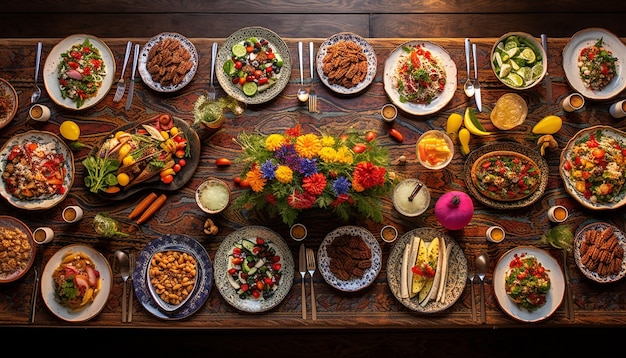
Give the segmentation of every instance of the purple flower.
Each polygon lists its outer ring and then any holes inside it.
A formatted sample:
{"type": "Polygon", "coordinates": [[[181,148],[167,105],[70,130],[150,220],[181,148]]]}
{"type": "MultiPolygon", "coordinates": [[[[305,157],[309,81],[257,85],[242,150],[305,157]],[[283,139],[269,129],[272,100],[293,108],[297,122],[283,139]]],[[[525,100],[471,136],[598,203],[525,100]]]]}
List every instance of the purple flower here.
{"type": "Polygon", "coordinates": [[[317,163],[317,159],[314,159],[302,158],[301,162],[300,160],[300,165],[299,172],[302,174],[306,177],[310,176],[317,173],[318,172],[317,163]]]}
{"type": "Polygon", "coordinates": [[[268,159],[261,165],[261,169],[262,177],[267,179],[270,180],[274,179],[275,175],[275,172],[278,166],[278,165],[273,163],[270,159],[268,159]]]}
{"type": "Polygon", "coordinates": [[[351,186],[350,182],[346,177],[342,176],[336,179],[332,184],[333,190],[336,196],[347,193],[351,186]]]}

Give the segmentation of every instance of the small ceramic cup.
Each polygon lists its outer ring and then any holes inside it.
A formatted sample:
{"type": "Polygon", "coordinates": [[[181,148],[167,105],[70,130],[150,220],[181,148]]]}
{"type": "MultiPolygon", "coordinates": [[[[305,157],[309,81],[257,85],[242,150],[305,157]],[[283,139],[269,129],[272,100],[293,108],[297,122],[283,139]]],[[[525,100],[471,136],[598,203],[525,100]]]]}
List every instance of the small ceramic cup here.
{"type": "Polygon", "coordinates": [[[62,211],[62,216],[65,222],[69,223],[73,223],[78,221],[82,219],[83,213],[83,212],[82,208],[76,205],[72,205],[64,208],[63,213],[62,211]]]}
{"type": "Polygon", "coordinates": [[[585,103],[584,98],[581,94],[577,93],[573,93],[569,95],[562,101],[562,106],[565,111],[568,112],[573,112],[580,109],[584,106],[585,103]]]}
{"type": "Polygon", "coordinates": [[[555,223],[560,223],[566,220],[567,219],[569,214],[567,208],[563,206],[559,205],[555,205],[550,208],[548,212],[548,216],[549,220],[555,223]]]}
{"type": "Polygon", "coordinates": [[[302,224],[298,223],[291,225],[290,231],[290,235],[293,240],[297,241],[301,241],[305,239],[307,235],[307,228],[302,224]]]}
{"type": "Polygon", "coordinates": [[[384,242],[391,243],[395,241],[397,239],[398,233],[397,229],[394,226],[390,225],[386,225],[381,229],[380,234],[381,237],[384,242]]]}
{"type": "Polygon", "coordinates": [[[489,227],[486,233],[486,237],[488,241],[496,243],[502,242],[506,236],[505,231],[502,227],[496,225],[494,226],[489,227]]]}
{"type": "Polygon", "coordinates": [[[43,122],[47,121],[50,119],[51,113],[50,109],[46,106],[41,104],[35,104],[29,108],[29,115],[33,120],[43,122]]]}
{"type": "Polygon", "coordinates": [[[47,227],[40,227],[36,229],[35,229],[33,233],[33,237],[35,242],[40,245],[48,243],[52,241],[54,237],[54,232],[51,228],[47,227]]]}
{"type": "Polygon", "coordinates": [[[626,100],[622,100],[612,104],[609,109],[610,114],[615,118],[622,118],[626,116],[626,100]]]}
{"type": "Polygon", "coordinates": [[[396,119],[398,112],[398,111],[395,105],[391,104],[385,104],[381,109],[381,114],[383,119],[387,122],[392,122],[396,119]]]}

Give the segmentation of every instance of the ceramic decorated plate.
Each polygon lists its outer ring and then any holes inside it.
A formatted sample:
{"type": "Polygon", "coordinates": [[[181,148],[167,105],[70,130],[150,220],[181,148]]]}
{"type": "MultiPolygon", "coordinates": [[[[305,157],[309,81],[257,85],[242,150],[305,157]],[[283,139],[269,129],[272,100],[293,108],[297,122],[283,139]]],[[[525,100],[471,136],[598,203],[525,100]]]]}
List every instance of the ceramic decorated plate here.
{"type": "Polygon", "coordinates": [[[626,260],[624,260],[624,252],[626,249],[626,238],[623,232],[617,226],[604,222],[595,222],[584,225],[576,234],[574,241],[574,258],[577,265],[580,270],[587,278],[600,283],[608,283],[615,282],[623,278],[626,274],[626,260]],[[597,256],[593,254],[594,249],[598,251],[597,256]],[[607,270],[602,273],[601,270],[607,270]]]}
{"type": "Polygon", "coordinates": [[[408,113],[415,115],[425,115],[434,113],[440,110],[449,103],[453,97],[457,87],[457,70],[456,65],[446,50],[433,42],[413,40],[415,41],[409,41],[399,46],[393,51],[385,62],[384,73],[384,87],[387,94],[393,103],[399,108],[408,113]],[[443,91],[435,95],[430,103],[419,103],[402,101],[396,85],[399,62],[406,57],[405,47],[414,46],[420,45],[424,50],[431,52],[433,58],[437,60],[438,66],[445,74],[445,82],[443,91]]]}
{"type": "Polygon", "coordinates": [[[247,104],[259,104],[267,102],[271,100],[281,93],[288,83],[290,78],[291,66],[291,58],[287,44],[283,40],[278,34],[266,28],[260,27],[247,27],[238,30],[229,36],[218,50],[215,73],[220,85],[228,95],[238,100],[247,104]],[[250,38],[255,38],[258,40],[267,40],[272,51],[283,59],[283,64],[277,77],[277,81],[267,89],[252,96],[245,95],[240,86],[232,83],[231,78],[223,69],[224,64],[233,56],[232,49],[235,44],[241,43],[250,38]]]}
{"type": "Polygon", "coordinates": [[[0,181],[0,194],[12,205],[19,209],[34,210],[50,209],[65,199],[69,192],[74,180],[74,158],[72,152],[62,139],[50,132],[33,130],[15,136],[8,140],[0,150],[0,171],[5,175],[11,172],[6,167],[12,165],[9,157],[17,159],[21,157],[30,164],[28,168],[23,169],[23,173],[28,173],[37,189],[29,192],[22,190],[17,190],[14,181],[19,182],[25,177],[19,172],[15,172],[7,178],[3,177],[0,181]],[[23,148],[37,144],[36,152],[28,152],[23,148]],[[40,180],[35,178],[45,178],[40,180]]]}
{"type": "Polygon", "coordinates": [[[493,277],[493,283],[495,295],[500,306],[505,312],[515,319],[526,322],[535,322],[540,321],[549,317],[558,309],[564,297],[565,283],[563,272],[560,265],[547,251],[531,246],[520,246],[509,251],[502,255],[495,267],[493,277]],[[532,312],[518,306],[516,302],[507,295],[505,288],[505,277],[510,263],[515,256],[524,254],[533,255],[545,268],[550,278],[551,286],[547,295],[545,304],[532,312]]]}
{"type": "Polygon", "coordinates": [[[575,33],[563,50],[563,65],[567,81],[573,89],[589,99],[596,100],[606,100],[615,97],[626,88],[626,70],[624,66],[626,59],[626,47],[620,39],[614,34],[602,28],[588,28],[575,33]],[[584,48],[594,45],[600,39],[602,39],[604,48],[612,52],[612,55],[618,59],[616,62],[616,75],[604,88],[597,90],[587,87],[581,79],[578,64],[578,57],[584,48]]]}
{"type": "Polygon", "coordinates": [[[532,204],[538,200],[544,193],[547,187],[549,170],[546,160],[542,157],[538,151],[517,143],[506,142],[484,145],[474,150],[468,155],[464,165],[464,177],[467,188],[470,194],[477,200],[483,204],[498,209],[513,209],[522,208],[532,204]],[[514,152],[531,159],[537,166],[540,172],[540,181],[538,185],[530,195],[515,201],[507,201],[497,200],[484,195],[481,189],[476,186],[472,178],[472,170],[474,163],[485,156],[489,156],[498,152],[514,152]]]}
{"type": "Polygon", "coordinates": [[[18,107],[18,97],[17,93],[14,88],[7,80],[0,78],[0,128],[5,127],[14,117],[17,111],[18,107]]]}
{"type": "MultiPolygon", "coordinates": [[[[361,91],[371,84],[376,75],[377,65],[377,58],[373,48],[363,37],[349,32],[341,32],[330,37],[321,44],[316,57],[316,67],[319,78],[328,88],[337,93],[343,95],[349,95],[357,93],[361,91]],[[367,67],[363,69],[359,69],[357,76],[343,76],[348,72],[342,70],[340,65],[333,67],[339,74],[336,76],[330,75],[334,72],[325,73],[324,68],[324,60],[329,53],[329,48],[343,42],[351,43],[355,50],[361,49],[364,58],[361,58],[362,62],[367,61],[367,67]],[[343,85],[341,80],[347,78],[358,79],[358,82],[351,81],[350,85],[343,85]]],[[[336,52],[341,55],[345,51],[336,52]]],[[[349,56],[341,56],[347,58],[349,56]]],[[[354,63],[355,61],[349,62],[354,63]]]]}
{"type": "Polygon", "coordinates": [[[435,229],[429,228],[418,228],[405,233],[395,243],[389,255],[387,270],[387,278],[390,289],[398,301],[411,310],[424,313],[433,313],[442,311],[453,305],[461,296],[465,288],[467,280],[467,260],[463,251],[451,236],[435,229]],[[414,236],[420,237],[426,242],[430,242],[437,237],[445,239],[446,247],[451,246],[450,256],[448,262],[448,275],[446,281],[445,295],[441,301],[431,301],[423,306],[420,305],[417,296],[412,298],[401,298],[400,285],[401,272],[404,250],[407,244],[409,244],[414,236]]]}
{"type": "Polygon", "coordinates": [[[626,164],[622,163],[622,153],[626,147],[626,133],[610,126],[604,126],[600,125],[582,129],[570,139],[561,153],[559,171],[566,190],[572,197],[585,207],[594,210],[601,210],[616,209],[626,204],[626,179],[621,174],[613,180],[610,174],[612,170],[602,169],[615,167],[614,171],[624,173],[626,169],[626,164]],[[593,156],[594,146],[585,145],[590,141],[598,142],[602,150],[602,159],[604,166],[590,162],[590,166],[577,163],[577,157],[593,156]],[[583,191],[577,189],[576,184],[580,182],[585,183],[583,191]],[[582,175],[591,174],[587,179],[583,179],[582,175]],[[581,177],[572,174],[581,172],[581,177]],[[608,187],[610,191],[602,191],[608,187]]]}
{"type": "MultiPolygon", "coordinates": [[[[189,149],[190,156],[185,158],[187,164],[174,176],[174,180],[168,184],[163,183],[158,174],[149,179],[136,185],[130,186],[115,193],[98,192],[98,195],[104,198],[114,200],[119,200],[124,199],[137,192],[150,189],[165,191],[174,191],[179,189],[185,185],[193,176],[199,164],[200,157],[201,143],[197,133],[187,122],[177,117],[173,117],[174,125],[185,135],[189,149]]],[[[94,156],[102,145],[107,139],[111,138],[119,131],[131,132],[137,128],[141,128],[143,124],[154,124],[155,118],[129,123],[118,128],[113,131],[102,141],[101,145],[92,149],[89,156],[94,156]]]]}
{"type": "Polygon", "coordinates": [[[16,218],[10,216],[0,215],[0,235],[5,239],[11,239],[10,246],[2,245],[0,252],[0,283],[7,283],[15,281],[23,277],[33,264],[37,248],[31,231],[23,222],[16,218]],[[11,256],[7,255],[11,252],[11,256]]]}
{"type": "Polygon", "coordinates": [[[153,37],[142,47],[138,60],[137,69],[144,83],[153,90],[160,92],[174,92],[179,90],[186,86],[194,77],[198,66],[198,54],[194,45],[184,36],[178,33],[170,32],[164,32],[153,37]]]}
{"type": "Polygon", "coordinates": [[[255,313],[267,311],[280,304],[289,293],[293,283],[294,273],[294,261],[289,248],[282,237],[271,229],[260,226],[247,226],[231,233],[221,243],[215,255],[215,283],[218,290],[224,299],[232,306],[244,312],[255,313]],[[244,239],[256,242],[256,238],[263,238],[268,245],[275,250],[276,254],[280,259],[282,275],[278,285],[273,294],[266,298],[262,296],[259,298],[243,298],[238,294],[238,290],[234,288],[230,281],[228,272],[230,265],[231,254],[235,245],[240,245],[244,239]]]}
{"type": "Polygon", "coordinates": [[[113,84],[116,71],[116,66],[113,54],[109,47],[101,40],[95,36],[84,34],[76,34],[65,38],[54,47],[48,55],[44,64],[43,71],[44,86],[52,100],[58,105],[66,109],[77,110],[83,110],[91,107],[95,105],[105,98],[113,84]],[[67,97],[63,99],[58,77],[58,67],[61,62],[61,55],[70,50],[72,46],[83,43],[88,37],[92,45],[100,51],[100,55],[104,64],[106,73],[102,79],[101,86],[94,97],[86,99],[83,105],[78,108],[76,102],[72,99],[67,97]]]}
{"type": "Polygon", "coordinates": [[[382,265],[382,251],[378,242],[371,232],[362,227],[354,226],[342,226],[328,233],[320,245],[318,252],[318,264],[320,273],[327,283],[336,289],[347,292],[354,292],[362,289],[372,284],[380,272],[382,265]],[[335,257],[342,257],[338,262],[343,262],[343,266],[344,272],[335,271],[336,265],[333,261],[335,257]],[[357,265],[358,275],[352,271],[344,264],[349,260],[357,265]],[[345,238],[354,237],[360,238],[363,243],[359,242],[353,243],[345,238]],[[368,262],[365,266],[359,266],[360,261],[368,262]],[[342,247],[348,250],[336,252],[342,247]],[[363,251],[370,254],[363,257],[363,251]],[[344,240],[348,241],[349,244],[344,245],[344,240]],[[342,240],[339,244],[335,240],[342,240]]]}
{"type": "Polygon", "coordinates": [[[192,238],[185,235],[170,234],[161,236],[151,241],[145,246],[137,257],[136,267],[132,275],[136,297],[144,308],[156,317],[167,320],[178,320],[186,318],[198,311],[205,303],[208,298],[212,287],[213,273],[213,267],[209,256],[205,249],[199,242],[192,238]],[[179,308],[173,311],[167,311],[160,308],[153,298],[148,287],[147,272],[151,258],[156,252],[174,250],[191,252],[197,260],[198,274],[196,286],[188,300],[179,308]]]}
{"type": "Polygon", "coordinates": [[[106,259],[100,252],[89,246],[75,244],[64,247],[57,251],[49,260],[46,264],[41,277],[41,293],[45,304],[55,316],[69,322],[84,322],[94,317],[101,312],[108,300],[113,283],[111,267],[106,259]],[[54,282],[52,276],[56,268],[61,264],[63,257],[71,253],[83,253],[89,257],[100,274],[100,290],[97,294],[93,302],[80,311],[71,311],[66,307],[57,302],[55,298],[55,291],[54,282]]]}

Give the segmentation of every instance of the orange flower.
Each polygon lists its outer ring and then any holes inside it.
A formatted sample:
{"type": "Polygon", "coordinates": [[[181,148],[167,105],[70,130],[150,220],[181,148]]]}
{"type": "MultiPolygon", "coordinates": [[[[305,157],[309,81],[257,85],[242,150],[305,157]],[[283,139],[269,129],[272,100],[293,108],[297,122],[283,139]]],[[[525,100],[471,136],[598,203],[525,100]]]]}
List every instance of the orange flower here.
{"type": "Polygon", "coordinates": [[[253,191],[258,192],[264,191],[263,190],[263,189],[266,183],[266,179],[262,177],[262,174],[259,167],[258,166],[254,166],[246,175],[246,179],[250,183],[250,187],[253,191]]]}

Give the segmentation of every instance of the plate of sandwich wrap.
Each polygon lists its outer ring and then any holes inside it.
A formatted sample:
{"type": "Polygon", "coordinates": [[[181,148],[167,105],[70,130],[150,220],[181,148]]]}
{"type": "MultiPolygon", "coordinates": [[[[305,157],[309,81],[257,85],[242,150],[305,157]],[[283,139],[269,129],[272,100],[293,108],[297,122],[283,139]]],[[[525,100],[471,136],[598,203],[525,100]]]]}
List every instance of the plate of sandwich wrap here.
{"type": "Polygon", "coordinates": [[[93,148],[90,153],[82,162],[85,168],[84,182],[86,187],[93,193],[108,199],[118,200],[123,199],[139,191],[151,189],[170,191],[179,189],[191,179],[199,163],[200,151],[200,141],[196,132],[184,120],[162,113],[143,120],[127,124],[116,129],[106,136],[99,146],[93,148]]]}

